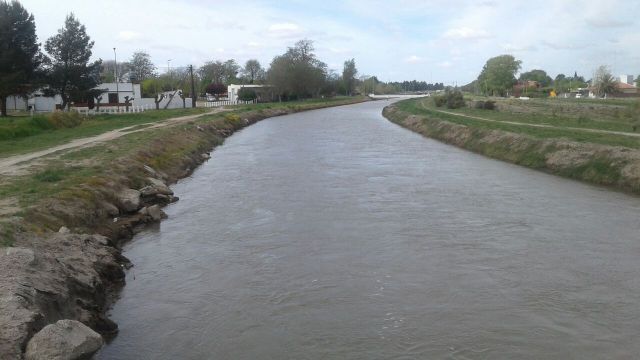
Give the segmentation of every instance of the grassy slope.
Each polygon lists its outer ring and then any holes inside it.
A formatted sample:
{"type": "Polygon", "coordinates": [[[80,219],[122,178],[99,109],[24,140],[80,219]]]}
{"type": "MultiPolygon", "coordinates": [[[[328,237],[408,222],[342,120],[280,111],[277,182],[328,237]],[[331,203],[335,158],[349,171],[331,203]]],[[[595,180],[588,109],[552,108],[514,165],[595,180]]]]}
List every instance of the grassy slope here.
{"type": "MultiPolygon", "coordinates": [[[[75,139],[93,136],[109,131],[121,128],[188,115],[201,114],[211,110],[203,108],[162,110],[157,111],[153,110],[142,113],[115,115],[103,115],[88,117],[79,127],[53,130],[44,130],[30,125],[31,118],[27,116],[19,116],[4,118],[0,118],[0,158],[18,154],[41,150],[68,142],[75,139]],[[4,139],[3,132],[9,133],[16,128],[33,135],[9,139],[4,139]]],[[[314,99],[277,104],[273,103],[235,106],[229,107],[238,110],[254,110],[274,108],[294,108],[298,106],[307,106],[315,104],[338,104],[353,99],[342,97],[327,99],[314,99]]]]}
{"type": "MultiPolygon", "coordinates": [[[[421,102],[429,99],[414,99],[401,102],[385,109],[385,116],[392,121],[427,136],[495,158],[560,175],[597,184],[611,186],[640,194],[640,151],[634,149],[640,148],[638,139],[625,136],[605,135],[554,129],[542,129],[506,124],[485,122],[436,112],[431,108],[422,106],[421,102]]],[[[485,118],[490,111],[482,110],[485,118]]],[[[513,115],[508,121],[514,121],[513,115]]]]}
{"type": "Polygon", "coordinates": [[[574,130],[539,128],[489,122],[440,113],[439,110],[481,117],[501,121],[506,121],[536,124],[544,124],[562,127],[571,127],[602,130],[609,130],[631,132],[631,126],[628,121],[622,124],[625,126],[618,126],[616,122],[574,118],[567,116],[559,116],[539,115],[535,113],[521,114],[507,113],[499,111],[482,110],[465,108],[452,110],[444,108],[436,108],[430,99],[422,98],[399,102],[397,106],[400,110],[417,115],[422,115],[454,123],[477,128],[506,131],[523,134],[543,139],[550,139],[565,138],[573,141],[634,148],[640,148],[640,137],[634,137],[606,134],[599,134],[574,130]]]}
{"type": "MultiPolygon", "coordinates": [[[[143,164],[166,173],[174,180],[184,175],[187,158],[196,158],[222,142],[226,135],[246,125],[244,119],[252,119],[249,123],[266,117],[325,107],[344,105],[365,100],[362,98],[350,98],[276,104],[264,104],[257,106],[239,106],[234,111],[205,116],[176,126],[156,129],[130,134],[104,144],[69,151],[59,157],[46,159],[45,165],[32,174],[4,179],[0,184],[0,200],[12,199],[21,209],[12,215],[23,217],[31,227],[25,230],[36,231],[55,230],[61,226],[78,227],[91,232],[93,218],[100,218],[101,214],[92,213],[100,201],[112,201],[113,189],[124,187],[141,188],[144,184],[145,172],[141,169],[143,164]]],[[[0,217],[0,238],[11,239],[9,228],[14,226],[0,217]]],[[[3,240],[6,246],[10,240],[3,240]]]]}
{"type": "MultiPolygon", "coordinates": [[[[198,109],[177,109],[157,111],[153,110],[142,113],[115,115],[101,115],[87,118],[80,126],[73,128],[68,128],[53,130],[46,130],[34,129],[34,135],[5,140],[0,140],[0,157],[4,157],[12,155],[45,149],[57,145],[62,144],[74,139],[93,136],[116,129],[180,116],[204,113],[207,109],[196,108],[198,109]]],[[[20,117],[16,118],[0,119],[0,131],[11,128],[22,128],[29,127],[30,117],[20,117]]]]}

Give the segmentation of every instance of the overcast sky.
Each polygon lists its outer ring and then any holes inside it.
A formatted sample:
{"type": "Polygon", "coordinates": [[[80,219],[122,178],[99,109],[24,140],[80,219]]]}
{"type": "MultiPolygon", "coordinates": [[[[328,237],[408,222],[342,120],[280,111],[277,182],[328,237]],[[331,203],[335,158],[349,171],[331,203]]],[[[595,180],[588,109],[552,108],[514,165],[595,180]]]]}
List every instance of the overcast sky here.
{"type": "Polygon", "coordinates": [[[543,68],[553,77],[559,73],[571,74],[575,71],[589,79],[597,65],[608,65],[616,75],[625,74],[640,75],[640,0],[497,0],[493,1],[453,0],[398,0],[291,1],[135,0],[80,1],[20,0],[35,17],[39,41],[43,43],[61,27],[67,14],[73,11],[95,43],[93,53],[96,58],[113,59],[113,47],[117,48],[118,60],[127,60],[136,49],[148,52],[158,67],[165,70],[169,59],[171,66],[201,65],[208,60],[224,60],[232,58],[242,64],[251,57],[257,59],[266,67],[275,55],[282,53],[299,39],[307,38],[314,41],[317,55],[333,69],[341,73],[343,61],[354,57],[360,74],[376,75],[383,81],[415,79],[461,85],[475,79],[488,58],[509,52],[522,61],[522,71],[543,68]]]}

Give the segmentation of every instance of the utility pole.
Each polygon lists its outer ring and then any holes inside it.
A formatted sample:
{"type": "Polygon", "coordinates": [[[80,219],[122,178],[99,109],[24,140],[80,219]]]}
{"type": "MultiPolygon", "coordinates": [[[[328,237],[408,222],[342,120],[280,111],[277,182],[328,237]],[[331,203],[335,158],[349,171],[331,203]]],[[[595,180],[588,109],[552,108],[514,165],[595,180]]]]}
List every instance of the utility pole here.
{"type": "Polygon", "coordinates": [[[117,60],[116,49],[115,47],[113,48],[114,52],[114,63],[115,61],[114,67],[116,87],[117,103],[117,111],[119,114],[119,84],[117,68],[117,60]]]}
{"type": "Polygon", "coordinates": [[[191,82],[191,92],[192,104],[192,108],[196,108],[196,103],[197,95],[195,91],[195,84],[193,72],[193,65],[190,65],[189,67],[191,82]]]}

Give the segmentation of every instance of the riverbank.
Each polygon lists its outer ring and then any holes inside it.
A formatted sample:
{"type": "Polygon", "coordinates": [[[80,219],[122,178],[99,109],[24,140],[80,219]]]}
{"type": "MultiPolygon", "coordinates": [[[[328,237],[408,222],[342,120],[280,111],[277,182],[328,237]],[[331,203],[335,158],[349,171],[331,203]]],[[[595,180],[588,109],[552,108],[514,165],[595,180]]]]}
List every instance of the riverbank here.
{"type": "Polygon", "coordinates": [[[0,359],[22,359],[30,339],[47,325],[63,319],[78,320],[104,335],[114,335],[118,326],[104,316],[113,295],[124,285],[124,269],[132,264],[120,254],[120,245],[148,224],[158,221],[164,217],[161,207],[178,200],[167,186],[191,174],[197,166],[208,159],[211,150],[234,132],[265,118],[297,112],[365,101],[362,97],[328,101],[318,101],[237,107],[231,111],[205,115],[169,126],[138,131],[112,140],[39,158],[28,169],[3,178],[0,184],[0,270],[4,275],[0,280],[0,324],[0,359]]]}
{"type": "Polygon", "coordinates": [[[558,127],[548,127],[540,128],[527,124],[514,124],[515,120],[510,123],[480,119],[475,119],[467,114],[459,114],[435,110],[421,105],[430,99],[418,99],[404,101],[385,108],[383,114],[389,120],[399,125],[426,136],[490,157],[554,174],[595,184],[608,186],[628,192],[640,194],[640,151],[637,137],[606,133],[594,133],[591,128],[569,130],[558,127]]]}

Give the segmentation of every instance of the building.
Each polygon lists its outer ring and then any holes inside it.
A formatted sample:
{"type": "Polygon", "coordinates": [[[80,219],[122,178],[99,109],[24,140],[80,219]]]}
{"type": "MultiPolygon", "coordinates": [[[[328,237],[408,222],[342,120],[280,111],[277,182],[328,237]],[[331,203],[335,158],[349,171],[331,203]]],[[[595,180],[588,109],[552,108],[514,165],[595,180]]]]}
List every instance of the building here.
{"type": "Polygon", "coordinates": [[[251,88],[255,90],[258,96],[258,100],[271,100],[272,96],[270,89],[272,88],[268,85],[253,85],[255,84],[239,85],[232,84],[227,86],[227,94],[228,100],[233,102],[238,101],[238,94],[242,88],[251,88]]]}
{"type": "MultiPolygon", "coordinates": [[[[620,94],[624,96],[637,96],[638,94],[638,89],[636,86],[626,83],[622,82],[618,82],[617,85],[616,84],[619,94],[620,94]]],[[[633,78],[633,76],[630,77],[633,78]]]]}
{"type": "Polygon", "coordinates": [[[632,75],[620,75],[619,80],[620,84],[621,83],[632,85],[634,84],[634,76],[632,75]]]}
{"type": "Polygon", "coordinates": [[[110,105],[111,104],[121,104],[125,102],[127,97],[130,99],[142,99],[141,84],[127,83],[122,83],[102,83],[95,88],[104,91],[103,98],[100,102],[100,104],[110,105]]]}
{"type": "MultiPolygon", "coordinates": [[[[98,105],[98,99],[92,99],[87,103],[79,103],[71,104],[72,107],[83,109],[93,109],[97,104],[100,108],[121,107],[125,107],[125,103],[127,99],[132,100],[129,105],[149,109],[156,109],[155,99],[151,98],[143,98],[141,91],[141,84],[130,83],[102,83],[94,88],[103,91],[98,105]]],[[[62,103],[62,99],[59,94],[52,97],[46,96],[40,91],[36,91],[26,98],[18,96],[9,96],[7,99],[7,109],[10,111],[21,111],[50,112],[61,109],[62,103]]],[[[158,109],[171,109],[191,106],[191,98],[181,98],[181,91],[168,91],[161,94],[163,98],[158,104],[158,109]]]]}

